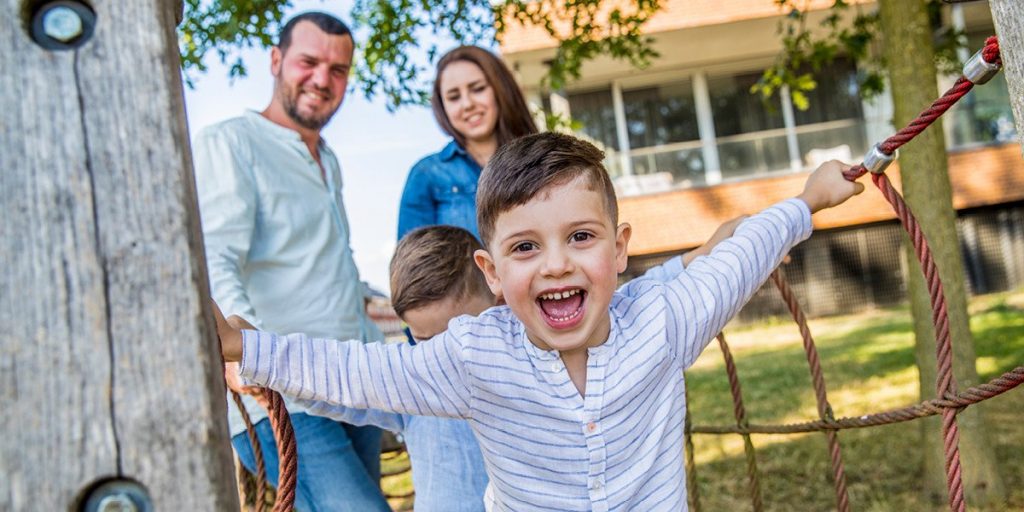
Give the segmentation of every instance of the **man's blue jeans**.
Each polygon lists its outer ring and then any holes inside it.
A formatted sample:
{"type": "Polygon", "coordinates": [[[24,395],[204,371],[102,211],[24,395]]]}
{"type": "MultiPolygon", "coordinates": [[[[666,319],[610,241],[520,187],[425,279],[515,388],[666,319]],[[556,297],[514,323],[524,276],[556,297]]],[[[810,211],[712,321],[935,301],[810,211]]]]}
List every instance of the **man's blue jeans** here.
{"type": "MultiPolygon", "coordinates": [[[[294,506],[300,512],[371,511],[391,512],[379,488],[381,432],[377,427],[358,427],[303,413],[290,414],[295,434],[298,454],[298,469],[296,495],[294,506]]],[[[264,418],[254,426],[261,444],[268,482],[274,486],[278,485],[278,456],[270,421],[264,418]]],[[[232,443],[243,465],[251,472],[255,473],[255,461],[248,435],[244,432],[232,437],[232,443]]]]}

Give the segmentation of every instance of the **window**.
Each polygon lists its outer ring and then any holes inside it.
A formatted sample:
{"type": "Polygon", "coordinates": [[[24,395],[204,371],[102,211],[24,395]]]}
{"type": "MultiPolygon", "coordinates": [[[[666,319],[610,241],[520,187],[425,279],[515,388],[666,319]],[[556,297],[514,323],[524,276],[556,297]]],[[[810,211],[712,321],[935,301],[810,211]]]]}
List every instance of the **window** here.
{"type": "Polygon", "coordinates": [[[607,148],[619,150],[616,132],[616,122],[610,89],[579,93],[574,93],[567,95],[572,119],[581,125],[580,132],[592,139],[600,142],[607,148]]]}
{"type": "Polygon", "coordinates": [[[759,71],[707,77],[700,73],[652,85],[622,89],[615,82],[608,89],[568,93],[568,99],[572,118],[581,124],[582,134],[603,144],[608,156],[606,163],[618,189],[625,195],[654,192],[672,188],[711,185],[719,182],[812,168],[831,158],[851,162],[863,156],[867,148],[864,115],[857,84],[857,72],[852,62],[840,59],[826,69],[815,72],[817,87],[807,93],[811,107],[805,111],[794,110],[789,102],[776,98],[768,102],[749,92],[761,75],[759,71]],[[623,119],[626,125],[617,127],[617,120],[623,119]]]}
{"type": "Polygon", "coordinates": [[[769,105],[750,92],[750,88],[760,77],[761,73],[747,73],[738,75],[715,77],[707,80],[720,164],[723,180],[790,169],[790,158],[787,145],[784,119],[781,112],[782,105],[777,101],[769,105]]]}
{"type": "Polygon", "coordinates": [[[705,171],[692,84],[690,80],[683,80],[622,92],[633,174],[637,176],[649,175],[651,178],[639,178],[654,186],[660,181],[663,185],[689,186],[705,184],[705,171]]]}
{"type": "Polygon", "coordinates": [[[832,65],[815,73],[816,86],[814,90],[807,92],[810,107],[803,111],[793,109],[800,159],[804,167],[813,168],[828,160],[837,159],[848,162],[858,159],[867,152],[868,146],[856,70],[852,62],[845,59],[837,59],[832,65]]]}

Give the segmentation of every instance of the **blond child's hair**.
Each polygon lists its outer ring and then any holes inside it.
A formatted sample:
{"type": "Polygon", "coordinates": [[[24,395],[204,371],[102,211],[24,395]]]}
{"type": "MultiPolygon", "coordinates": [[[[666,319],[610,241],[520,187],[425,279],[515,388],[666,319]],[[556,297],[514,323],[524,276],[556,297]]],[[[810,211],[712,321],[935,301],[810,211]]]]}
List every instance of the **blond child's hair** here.
{"type": "Polygon", "coordinates": [[[443,225],[436,225],[416,229],[406,234],[398,244],[390,265],[390,284],[392,296],[392,307],[401,318],[408,311],[446,299],[460,300],[476,296],[485,296],[493,298],[482,273],[474,263],[473,251],[483,248],[479,241],[469,232],[459,227],[443,225]]]}

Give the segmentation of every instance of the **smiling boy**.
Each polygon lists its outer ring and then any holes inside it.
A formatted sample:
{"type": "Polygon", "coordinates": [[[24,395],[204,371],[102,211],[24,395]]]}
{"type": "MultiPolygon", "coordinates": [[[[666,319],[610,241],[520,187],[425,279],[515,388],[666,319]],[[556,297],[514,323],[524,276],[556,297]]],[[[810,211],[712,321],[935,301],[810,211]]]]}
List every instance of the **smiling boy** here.
{"type": "Polygon", "coordinates": [[[242,359],[242,375],[283,393],[356,407],[469,419],[484,456],[498,510],[678,510],[686,508],[682,429],[685,411],[683,371],[763,282],[791,247],[811,234],[810,213],[841,203],[864,188],[843,178],[839,162],[826,163],[811,175],[803,193],[746,220],[707,256],[695,258],[686,271],[669,280],[636,279],[616,292],[617,274],[625,269],[630,226],[618,223],[616,200],[598,148],[570,136],[547,133],[522,138],[499,149],[481,178],[477,201],[480,233],[486,248],[474,256],[492,291],[503,296],[509,305],[489,309],[477,317],[456,317],[445,332],[418,346],[342,343],[232,329],[217,315],[226,360],[242,359]]]}

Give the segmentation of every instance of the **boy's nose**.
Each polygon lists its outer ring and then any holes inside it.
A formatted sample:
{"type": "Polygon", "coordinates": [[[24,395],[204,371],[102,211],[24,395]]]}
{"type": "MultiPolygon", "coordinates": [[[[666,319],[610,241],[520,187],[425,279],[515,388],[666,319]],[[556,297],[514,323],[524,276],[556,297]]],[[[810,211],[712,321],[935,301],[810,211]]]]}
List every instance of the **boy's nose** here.
{"type": "Polygon", "coordinates": [[[543,271],[545,276],[557,277],[573,272],[574,266],[571,259],[565,250],[553,250],[548,252],[544,261],[543,271]]]}

